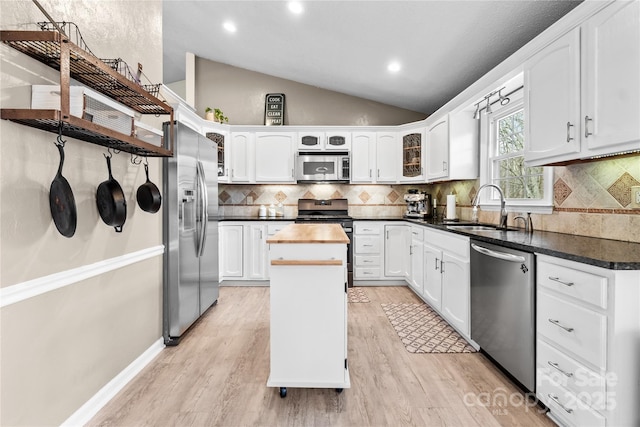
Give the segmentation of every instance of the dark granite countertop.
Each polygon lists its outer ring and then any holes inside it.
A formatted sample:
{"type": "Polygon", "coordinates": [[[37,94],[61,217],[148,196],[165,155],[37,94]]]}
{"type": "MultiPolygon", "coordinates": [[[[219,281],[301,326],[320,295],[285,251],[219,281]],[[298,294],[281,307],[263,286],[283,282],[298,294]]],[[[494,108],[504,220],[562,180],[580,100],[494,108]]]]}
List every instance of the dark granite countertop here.
{"type": "Polygon", "coordinates": [[[535,231],[531,234],[515,229],[507,231],[492,230],[488,231],[474,231],[458,229],[447,224],[427,219],[425,220],[394,217],[396,218],[353,218],[357,220],[392,221],[400,220],[462,235],[468,236],[477,240],[500,245],[519,250],[538,253],[587,264],[613,270],[640,270],[640,243],[628,242],[599,238],[543,231],[535,231]]]}
{"type": "MultiPolygon", "coordinates": [[[[640,243],[628,242],[599,238],[543,231],[534,231],[531,235],[517,229],[506,231],[493,230],[489,231],[474,231],[449,228],[446,224],[428,219],[424,220],[399,217],[353,217],[357,221],[404,221],[470,237],[477,240],[500,245],[510,248],[552,256],[613,270],[640,270],[640,243]]],[[[294,221],[296,217],[270,217],[238,216],[219,217],[219,221],[294,221]]]]}

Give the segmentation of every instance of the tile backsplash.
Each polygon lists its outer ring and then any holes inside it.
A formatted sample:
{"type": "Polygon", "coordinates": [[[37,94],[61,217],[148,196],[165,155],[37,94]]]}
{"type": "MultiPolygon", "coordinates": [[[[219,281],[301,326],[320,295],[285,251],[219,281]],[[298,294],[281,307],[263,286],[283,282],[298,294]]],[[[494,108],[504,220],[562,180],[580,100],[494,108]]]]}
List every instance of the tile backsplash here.
{"type": "MultiPolygon", "coordinates": [[[[636,155],[558,167],[554,167],[554,209],[551,215],[532,214],[535,229],[627,241],[640,242],[640,210],[630,208],[631,186],[640,185],[640,155],[636,155]]],[[[446,204],[446,194],[457,194],[457,216],[465,221],[471,218],[471,203],[480,185],[478,179],[430,184],[406,185],[364,185],[330,184],[252,185],[219,184],[220,216],[257,216],[260,205],[283,204],[286,216],[293,217],[297,216],[297,199],[302,198],[347,198],[349,202],[349,214],[355,217],[388,218],[400,216],[404,213],[406,206],[402,197],[408,190],[414,188],[430,193],[437,203],[440,216],[446,204]]],[[[481,222],[497,222],[498,212],[479,212],[481,222]]],[[[514,214],[509,216],[512,223],[514,214]]]]}

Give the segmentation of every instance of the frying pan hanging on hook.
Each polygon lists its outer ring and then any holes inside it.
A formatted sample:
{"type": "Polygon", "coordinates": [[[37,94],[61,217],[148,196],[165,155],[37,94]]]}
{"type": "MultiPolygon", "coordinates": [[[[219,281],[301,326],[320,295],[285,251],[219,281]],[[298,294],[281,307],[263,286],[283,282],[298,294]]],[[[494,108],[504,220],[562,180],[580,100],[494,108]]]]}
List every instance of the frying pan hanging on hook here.
{"type": "Polygon", "coordinates": [[[96,196],[97,207],[101,218],[108,225],[114,227],[116,232],[121,232],[126,219],[127,212],[126,207],[126,199],[123,191],[119,183],[113,178],[111,168],[111,153],[109,156],[105,155],[109,175],[109,179],[100,183],[97,189],[96,196]]]}
{"type": "Polygon", "coordinates": [[[77,223],[77,213],[74,195],[69,183],[62,174],[62,171],[65,158],[64,153],[64,142],[59,135],[56,145],[58,149],[60,157],[59,167],[56,175],[50,186],[49,201],[51,214],[55,225],[58,231],[64,236],[70,238],[75,234],[77,223]]]}
{"type": "Polygon", "coordinates": [[[139,187],[136,194],[137,202],[141,209],[150,213],[156,213],[160,209],[161,203],[161,194],[157,186],[149,180],[148,162],[147,164],[146,161],[144,165],[146,177],[146,182],[139,187]]]}

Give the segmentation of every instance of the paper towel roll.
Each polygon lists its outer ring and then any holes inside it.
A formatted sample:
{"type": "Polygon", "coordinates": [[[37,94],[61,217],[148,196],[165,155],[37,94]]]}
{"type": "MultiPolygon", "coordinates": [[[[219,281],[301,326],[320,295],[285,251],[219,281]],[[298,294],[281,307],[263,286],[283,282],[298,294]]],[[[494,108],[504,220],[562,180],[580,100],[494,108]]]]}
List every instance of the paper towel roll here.
{"type": "Polygon", "coordinates": [[[456,196],[454,195],[447,195],[446,214],[446,218],[449,219],[455,219],[456,217],[456,196]]]}

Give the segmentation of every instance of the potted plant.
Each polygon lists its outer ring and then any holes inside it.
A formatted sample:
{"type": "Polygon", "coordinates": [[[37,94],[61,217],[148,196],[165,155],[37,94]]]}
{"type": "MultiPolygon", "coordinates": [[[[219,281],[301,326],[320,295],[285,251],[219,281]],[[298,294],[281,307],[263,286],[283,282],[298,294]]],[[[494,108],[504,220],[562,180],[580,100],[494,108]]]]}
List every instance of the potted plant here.
{"type": "Polygon", "coordinates": [[[223,111],[218,108],[212,109],[208,106],[205,110],[205,119],[208,120],[215,121],[221,123],[228,123],[228,117],[224,115],[223,111]]]}

